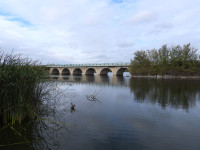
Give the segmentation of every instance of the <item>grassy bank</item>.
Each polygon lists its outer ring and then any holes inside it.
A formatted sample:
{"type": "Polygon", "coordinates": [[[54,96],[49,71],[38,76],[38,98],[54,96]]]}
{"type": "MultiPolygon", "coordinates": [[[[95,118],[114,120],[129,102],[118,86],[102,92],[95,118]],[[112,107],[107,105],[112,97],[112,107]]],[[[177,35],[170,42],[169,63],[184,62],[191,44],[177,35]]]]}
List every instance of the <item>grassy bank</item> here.
{"type": "Polygon", "coordinates": [[[163,45],[162,47],[158,49],[146,50],[140,50],[135,52],[134,55],[133,59],[131,60],[131,64],[129,69],[131,74],[133,75],[140,76],[145,76],[150,75],[155,76],[153,75],[168,76],[200,76],[200,65],[199,56],[197,53],[197,49],[190,46],[192,45],[188,44],[186,45],[180,46],[180,45],[168,47],[167,45],[163,45]]]}
{"type": "Polygon", "coordinates": [[[47,93],[45,90],[44,86],[47,86],[42,83],[45,77],[46,73],[44,68],[39,66],[38,62],[23,58],[19,55],[9,54],[3,53],[1,50],[0,55],[0,122],[4,124],[13,124],[17,123],[21,124],[24,121],[30,120],[34,120],[39,114],[41,110],[40,107],[42,101],[45,97],[47,93]]]}

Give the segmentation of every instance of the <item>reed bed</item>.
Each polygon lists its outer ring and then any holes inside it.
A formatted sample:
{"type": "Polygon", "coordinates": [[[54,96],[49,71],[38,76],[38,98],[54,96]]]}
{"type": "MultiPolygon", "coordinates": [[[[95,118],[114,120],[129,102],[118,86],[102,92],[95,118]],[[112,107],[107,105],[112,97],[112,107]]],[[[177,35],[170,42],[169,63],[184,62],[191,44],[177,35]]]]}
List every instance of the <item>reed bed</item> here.
{"type": "Polygon", "coordinates": [[[22,58],[21,55],[18,55],[10,53],[5,53],[0,50],[0,122],[4,124],[4,125],[9,124],[13,124],[17,123],[20,124],[25,121],[34,120],[40,115],[41,111],[41,107],[42,101],[48,96],[47,84],[45,84],[44,80],[47,74],[44,68],[36,61],[29,60],[28,58],[22,58]]]}

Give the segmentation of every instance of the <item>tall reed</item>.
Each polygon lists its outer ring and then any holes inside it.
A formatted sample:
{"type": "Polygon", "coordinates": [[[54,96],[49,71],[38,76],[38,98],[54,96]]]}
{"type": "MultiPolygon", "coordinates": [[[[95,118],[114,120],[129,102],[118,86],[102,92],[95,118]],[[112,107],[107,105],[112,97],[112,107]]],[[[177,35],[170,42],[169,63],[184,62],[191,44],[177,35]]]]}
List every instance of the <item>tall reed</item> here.
{"type": "Polygon", "coordinates": [[[10,54],[0,51],[0,121],[4,124],[13,124],[17,123],[21,124],[24,120],[34,120],[39,114],[40,110],[40,106],[47,93],[46,89],[44,89],[44,84],[42,84],[45,77],[46,73],[45,69],[36,61],[29,60],[28,58],[22,58],[21,55],[17,55],[10,53],[10,54]]]}

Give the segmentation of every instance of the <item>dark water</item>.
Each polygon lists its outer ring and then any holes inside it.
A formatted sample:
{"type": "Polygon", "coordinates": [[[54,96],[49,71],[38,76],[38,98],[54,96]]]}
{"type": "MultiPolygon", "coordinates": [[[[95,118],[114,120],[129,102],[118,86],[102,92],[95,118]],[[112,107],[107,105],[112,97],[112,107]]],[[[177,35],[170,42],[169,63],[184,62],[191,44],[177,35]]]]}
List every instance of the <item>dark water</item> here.
{"type": "MultiPolygon", "coordinates": [[[[28,144],[24,144],[6,147],[0,147],[0,149],[43,149],[72,150],[134,150],[200,150],[200,80],[178,79],[144,79],[139,78],[108,76],[67,76],[63,77],[53,77],[57,83],[63,94],[57,108],[57,119],[61,122],[61,125],[54,124],[42,129],[43,130],[40,138],[35,138],[35,132],[40,132],[33,129],[31,124],[27,129],[28,135],[34,146],[28,144]],[[75,111],[70,112],[70,103],[76,104],[75,111]],[[95,95],[96,100],[90,98],[91,95],[95,95]]],[[[0,141],[10,138],[11,144],[14,140],[8,131],[1,134],[0,141]]]]}

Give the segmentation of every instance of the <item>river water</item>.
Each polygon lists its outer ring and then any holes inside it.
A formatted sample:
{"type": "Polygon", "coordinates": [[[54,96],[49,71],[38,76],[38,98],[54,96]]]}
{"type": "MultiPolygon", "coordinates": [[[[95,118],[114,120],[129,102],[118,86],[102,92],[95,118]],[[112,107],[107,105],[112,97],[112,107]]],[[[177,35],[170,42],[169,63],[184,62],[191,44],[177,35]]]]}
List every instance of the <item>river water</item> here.
{"type": "Polygon", "coordinates": [[[106,76],[86,76],[56,76],[52,77],[63,94],[60,99],[57,108],[58,113],[57,118],[61,123],[60,127],[57,131],[51,130],[42,135],[46,142],[40,142],[34,147],[29,147],[21,145],[19,149],[45,149],[47,148],[59,150],[145,150],[200,150],[200,80],[192,79],[158,79],[136,78],[131,78],[128,74],[122,77],[118,77],[110,75],[106,76]],[[70,106],[71,103],[75,104],[75,110],[71,111],[70,106]],[[53,135],[50,139],[49,134],[53,135]]]}

